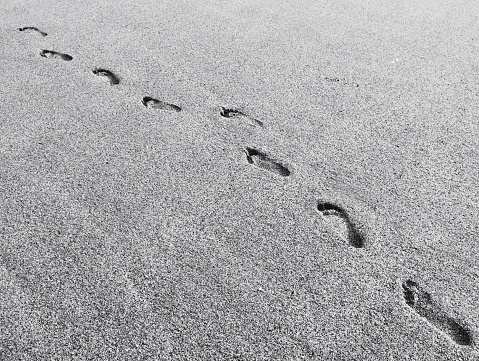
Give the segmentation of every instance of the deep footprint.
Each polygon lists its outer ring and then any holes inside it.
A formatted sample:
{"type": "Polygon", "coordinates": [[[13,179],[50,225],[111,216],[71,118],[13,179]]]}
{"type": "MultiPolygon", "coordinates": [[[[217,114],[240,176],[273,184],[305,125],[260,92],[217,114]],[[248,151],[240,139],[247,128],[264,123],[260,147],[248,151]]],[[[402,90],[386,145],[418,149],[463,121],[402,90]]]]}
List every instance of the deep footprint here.
{"type": "Polygon", "coordinates": [[[156,109],[174,111],[179,112],[182,110],[179,106],[149,97],[144,97],[142,100],[143,105],[148,108],[152,108],[156,109]]]}
{"type": "Polygon", "coordinates": [[[432,298],[430,294],[423,290],[415,281],[407,280],[402,284],[403,294],[406,304],[414,310],[417,314],[425,319],[436,328],[452,339],[457,345],[468,346],[472,344],[472,334],[455,320],[446,314],[432,298]]]}
{"type": "Polygon", "coordinates": [[[262,122],[258,120],[248,116],[239,110],[226,108],[224,107],[220,107],[220,114],[222,117],[229,118],[234,118],[243,119],[247,121],[250,125],[262,127],[264,126],[262,122]]]}
{"type": "Polygon", "coordinates": [[[35,27],[21,27],[23,28],[18,28],[18,31],[31,31],[36,32],[43,36],[47,36],[47,33],[44,32],[35,27]]]}
{"type": "Polygon", "coordinates": [[[105,69],[100,68],[96,68],[92,71],[94,75],[106,77],[109,81],[111,86],[112,85],[116,85],[120,83],[119,78],[114,74],[110,71],[105,69]]]}
{"type": "Polygon", "coordinates": [[[70,61],[74,58],[73,57],[67,54],[57,52],[48,50],[43,50],[40,52],[40,56],[47,58],[52,58],[61,59],[66,61],[70,61]]]}
{"type": "Polygon", "coordinates": [[[264,153],[256,149],[247,147],[244,150],[246,154],[248,162],[268,171],[283,177],[290,176],[291,172],[287,167],[272,159],[264,153]]]}
{"type": "Polygon", "coordinates": [[[339,217],[345,221],[348,231],[348,241],[353,247],[358,248],[363,248],[365,244],[365,240],[363,235],[361,233],[349,218],[348,214],[344,209],[337,205],[332,203],[326,202],[319,202],[317,206],[318,211],[325,216],[333,215],[339,217]]]}

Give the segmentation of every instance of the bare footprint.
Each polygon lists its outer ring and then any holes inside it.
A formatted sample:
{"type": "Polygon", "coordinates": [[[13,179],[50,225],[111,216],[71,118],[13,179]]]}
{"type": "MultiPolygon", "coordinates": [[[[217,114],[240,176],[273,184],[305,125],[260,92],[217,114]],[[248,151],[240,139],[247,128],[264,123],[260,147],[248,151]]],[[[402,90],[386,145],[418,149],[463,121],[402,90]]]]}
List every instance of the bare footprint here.
{"type": "Polygon", "coordinates": [[[43,50],[40,52],[40,56],[47,58],[54,58],[63,60],[67,61],[71,61],[73,59],[70,55],[53,51],[47,50],[43,50]]]}
{"type": "Polygon", "coordinates": [[[323,201],[317,203],[317,210],[324,216],[336,216],[344,220],[346,224],[348,232],[348,241],[353,247],[358,248],[363,248],[365,245],[365,241],[364,237],[351,220],[349,216],[345,210],[341,207],[335,204],[328,202],[321,202],[323,201]]]}
{"type": "Polygon", "coordinates": [[[335,83],[341,83],[345,85],[350,85],[354,87],[359,87],[359,84],[352,82],[348,82],[343,78],[334,77],[330,77],[326,76],[324,79],[327,81],[335,83]]]}
{"type": "Polygon", "coordinates": [[[284,177],[290,176],[291,172],[287,167],[276,161],[272,159],[264,153],[254,148],[246,147],[244,150],[246,154],[247,160],[250,164],[254,164],[258,167],[278,175],[284,177]]]}
{"type": "Polygon", "coordinates": [[[179,106],[159,100],[147,96],[142,99],[142,101],[143,105],[148,108],[152,108],[156,109],[174,111],[179,112],[182,110],[179,106]]]}
{"type": "Polygon", "coordinates": [[[264,127],[264,123],[247,115],[240,111],[235,109],[231,109],[223,107],[220,107],[220,114],[222,117],[229,118],[233,118],[240,119],[246,122],[250,125],[255,126],[264,127]]]}
{"type": "Polygon", "coordinates": [[[47,36],[47,33],[44,32],[35,27],[22,27],[17,29],[19,30],[17,31],[21,31],[21,32],[25,31],[32,32],[36,32],[41,35],[43,36],[47,36]]]}
{"type": "Polygon", "coordinates": [[[402,285],[404,298],[407,305],[413,309],[416,313],[427,321],[437,329],[445,334],[457,344],[464,346],[468,346],[472,344],[472,334],[464,327],[451,317],[447,315],[433,299],[430,294],[423,290],[416,282],[407,279],[402,285]]]}
{"type": "Polygon", "coordinates": [[[96,68],[92,71],[94,75],[106,77],[109,81],[111,86],[112,85],[116,85],[120,83],[119,78],[114,74],[110,71],[102,68],[96,68]]]}

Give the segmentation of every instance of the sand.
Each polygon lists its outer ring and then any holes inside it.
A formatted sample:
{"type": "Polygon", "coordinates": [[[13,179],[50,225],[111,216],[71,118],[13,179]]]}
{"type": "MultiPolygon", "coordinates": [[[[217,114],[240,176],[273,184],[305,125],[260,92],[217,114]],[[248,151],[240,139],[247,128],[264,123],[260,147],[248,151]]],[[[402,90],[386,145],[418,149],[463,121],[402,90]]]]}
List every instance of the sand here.
{"type": "Polygon", "coordinates": [[[290,1],[113,1],[3,0],[0,5],[0,360],[478,360],[479,232],[478,9],[476,2],[290,1]]]}

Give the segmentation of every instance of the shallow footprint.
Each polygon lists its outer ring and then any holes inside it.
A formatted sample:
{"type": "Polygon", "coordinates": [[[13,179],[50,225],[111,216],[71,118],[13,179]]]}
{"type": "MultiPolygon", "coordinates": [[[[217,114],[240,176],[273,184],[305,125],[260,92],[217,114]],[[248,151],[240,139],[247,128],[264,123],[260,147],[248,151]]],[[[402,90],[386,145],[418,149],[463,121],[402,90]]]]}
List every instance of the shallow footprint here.
{"type": "Polygon", "coordinates": [[[96,68],[92,71],[94,75],[106,77],[109,81],[111,86],[112,85],[116,85],[120,83],[119,78],[114,74],[110,71],[102,68],[96,68]]]}
{"type": "Polygon", "coordinates": [[[287,167],[276,161],[272,159],[264,153],[254,148],[246,147],[244,150],[246,154],[247,160],[250,164],[253,164],[263,169],[278,175],[285,177],[290,176],[291,172],[287,167]]]}
{"type": "Polygon", "coordinates": [[[458,345],[467,346],[472,345],[472,335],[468,330],[451,317],[446,314],[432,298],[430,294],[423,290],[416,282],[409,280],[402,283],[403,294],[406,304],[410,307],[420,316],[425,319],[436,328],[447,335],[450,338],[458,345]]]}
{"type": "Polygon", "coordinates": [[[52,58],[61,59],[66,61],[70,61],[73,59],[70,55],[53,51],[47,50],[43,50],[40,52],[40,56],[47,58],[52,58]]]}
{"type": "Polygon", "coordinates": [[[142,101],[143,105],[148,108],[152,108],[156,109],[174,111],[179,112],[182,110],[179,106],[159,100],[147,96],[142,99],[142,101]]]}
{"type": "Polygon", "coordinates": [[[17,31],[27,31],[36,32],[43,36],[47,36],[47,33],[44,32],[35,27],[22,27],[17,29],[19,30],[17,31]]]}
{"type": "Polygon", "coordinates": [[[359,84],[355,83],[348,82],[343,78],[333,77],[329,77],[327,76],[324,78],[326,81],[338,83],[342,83],[346,85],[350,85],[354,87],[359,87],[359,84]]]}
{"type": "Polygon", "coordinates": [[[365,244],[365,238],[350,219],[346,211],[341,207],[335,204],[328,202],[318,202],[317,209],[322,215],[327,216],[333,215],[345,220],[348,231],[348,241],[353,247],[358,248],[363,248],[365,244]]]}
{"type": "Polygon", "coordinates": [[[220,114],[222,117],[229,118],[235,118],[242,119],[249,123],[250,125],[255,126],[264,127],[263,122],[262,122],[247,115],[240,111],[235,109],[231,109],[223,107],[220,107],[220,114]]]}

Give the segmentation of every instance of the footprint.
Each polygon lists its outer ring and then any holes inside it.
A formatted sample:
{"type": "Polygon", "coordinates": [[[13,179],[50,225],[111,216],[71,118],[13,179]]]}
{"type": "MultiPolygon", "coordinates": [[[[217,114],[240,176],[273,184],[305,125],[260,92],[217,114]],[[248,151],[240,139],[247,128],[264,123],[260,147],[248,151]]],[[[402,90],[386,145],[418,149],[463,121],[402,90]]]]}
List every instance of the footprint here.
{"type": "Polygon", "coordinates": [[[33,31],[38,33],[43,36],[47,36],[47,33],[44,32],[35,27],[21,27],[23,28],[18,28],[18,31],[33,31]]]}
{"type": "Polygon", "coordinates": [[[472,345],[472,334],[464,327],[451,317],[446,314],[432,298],[430,294],[423,290],[415,281],[407,280],[402,284],[403,294],[406,304],[410,307],[420,316],[425,319],[436,328],[440,331],[444,333],[458,345],[467,346],[472,345]]]}
{"type": "Polygon", "coordinates": [[[224,107],[220,107],[220,114],[222,117],[229,118],[233,118],[242,119],[249,123],[250,125],[255,126],[264,127],[264,126],[263,122],[248,116],[242,112],[238,110],[226,108],[224,107]]]}
{"type": "Polygon", "coordinates": [[[317,206],[317,210],[324,216],[328,216],[333,215],[345,220],[348,231],[348,241],[353,247],[358,248],[363,248],[365,245],[365,241],[364,237],[354,224],[350,219],[347,213],[344,209],[337,205],[332,203],[326,202],[319,202],[317,206]]]}
{"type": "Polygon", "coordinates": [[[96,68],[92,71],[95,75],[99,76],[103,76],[106,77],[110,81],[110,85],[116,85],[120,82],[118,77],[110,71],[105,69],[100,68],[96,68]]]}
{"type": "Polygon", "coordinates": [[[352,82],[348,82],[343,78],[334,77],[330,77],[326,76],[324,79],[327,81],[337,83],[343,83],[346,85],[350,85],[354,87],[359,87],[359,84],[357,83],[352,82]]]}
{"type": "Polygon", "coordinates": [[[342,80],[336,77],[325,77],[325,80],[332,82],[339,82],[342,80]]]}
{"type": "Polygon", "coordinates": [[[40,52],[40,56],[47,58],[54,58],[61,59],[66,61],[70,61],[73,59],[70,55],[53,51],[47,50],[43,50],[40,52]]]}
{"type": "Polygon", "coordinates": [[[142,99],[142,101],[143,105],[148,108],[153,108],[162,110],[166,110],[179,112],[182,110],[179,106],[159,100],[147,96],[142,99]]]}
{"type": "Polygon", "coordinates": [[[246,154],[247,160],[250,164],[253,164],[263,169],[278,175],[285,177],[290,176],[291,172],[287,167],[272,159],[264,153],[254,148],[246,147],[244,150],[246,154]]]}

